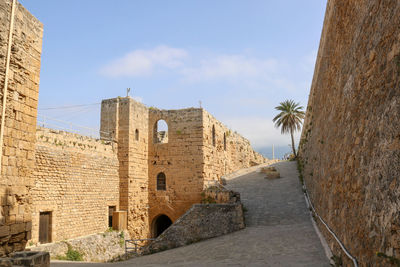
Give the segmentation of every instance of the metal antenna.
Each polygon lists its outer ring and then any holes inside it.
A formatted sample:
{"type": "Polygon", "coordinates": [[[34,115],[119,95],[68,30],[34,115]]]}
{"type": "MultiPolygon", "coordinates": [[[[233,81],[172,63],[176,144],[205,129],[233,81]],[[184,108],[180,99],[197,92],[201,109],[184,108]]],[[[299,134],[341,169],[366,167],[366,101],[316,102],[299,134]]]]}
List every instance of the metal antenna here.
{"type": "Polygon", "coordinates": [[[131,88],[127,88],[127,96],[128,98],[131,88]]]}

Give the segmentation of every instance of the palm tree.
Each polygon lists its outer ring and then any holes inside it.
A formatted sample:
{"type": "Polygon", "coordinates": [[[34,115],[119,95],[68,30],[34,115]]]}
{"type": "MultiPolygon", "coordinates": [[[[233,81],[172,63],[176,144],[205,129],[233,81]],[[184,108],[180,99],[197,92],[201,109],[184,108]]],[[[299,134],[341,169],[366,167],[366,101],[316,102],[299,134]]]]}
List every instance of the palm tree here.
{"type": "Polygon", "coordinates": [[[285,100],[287,101],[281,102],[279,106],[275,107],[276,110],[280,111],[280,113],[272,119],[274,123],[277,128],[281,127],[281,134],[289,133],[291,134],[292,148],[294,156],[297,157],[296,151],[295,149],[293,133],[296,131],[301,129],[302,119],[306,116],[302,106],[300,106],[300,103],[296,103],[292,100],[285,100]]]}

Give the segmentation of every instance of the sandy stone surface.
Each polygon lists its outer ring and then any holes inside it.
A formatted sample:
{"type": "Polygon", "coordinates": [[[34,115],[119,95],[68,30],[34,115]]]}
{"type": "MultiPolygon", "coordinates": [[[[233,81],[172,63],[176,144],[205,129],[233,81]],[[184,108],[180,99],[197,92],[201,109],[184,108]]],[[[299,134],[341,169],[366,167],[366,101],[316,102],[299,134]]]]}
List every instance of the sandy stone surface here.
{"type": "MultiPolygon", "coordinates": [[[[122,262],[112,264],[114,266],[245,266],[329,266],[329,262],[325,254],[319,239],[313,228],[298,178],[295,162],[282,162],[274,164],[281,174],[282,178],[271,180],[264,178],[265,174],[255,171],[229,180],[227,187],[240,192],[243,203],[247,210],[246,215],[246,221],[247,227],[243,230],[227,235],[171,250],[122,262]]],[[[62,267],[67,265],[82,266],[87,264],[52,262],[52,266],[62,267]]],[[[111,264],[91,264],[89,266],[107,266],[111,264]]]]}
{"type": "MultiPolygon", "coordinates": [[[[303,166],[303,175],[310,198],[314,204],[316,211],[336,234],[352,256],[356,258],[360,266],[388,266],[390,262],[376,255],[378,251],[398,259],[400,254],[400,102],[400,1],[350,1],[328,0],[321,39],[299,148],[300,160],[303,166]]],[[[342,257],[344,266],[352,264],[337,243],[325,229],[320,227],[334,254],[342,257]]]]}

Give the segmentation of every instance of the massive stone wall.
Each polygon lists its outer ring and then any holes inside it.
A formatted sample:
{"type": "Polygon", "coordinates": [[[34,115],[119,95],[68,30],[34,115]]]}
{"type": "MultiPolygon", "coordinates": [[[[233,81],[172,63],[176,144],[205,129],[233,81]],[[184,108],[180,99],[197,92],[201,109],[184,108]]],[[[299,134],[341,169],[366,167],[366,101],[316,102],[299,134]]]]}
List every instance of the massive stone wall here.
{"type": "MultiPolygon", "coordinates": [[[[383,252],[390,256],[400,258],[400,117],[400,1],[350,1],[328,0],[323,31],[301,140],[300,153],[304,167],[303,174],[312,200],[318,212],[362,266],[384,266],[389,264],[377,257],[376,252],[383,252]]],[[[347,259],[329,235],[325,232],[334,253],[347,262],[347,259]]]]}
{"type": "Polygon", "coordinates": [[[254,151],[249,141],[237,133],[234,132],[212,116],[207,111],[203,110],[202,118],[203,124],[203,159],[204,163],[203,168],[204,177],[203,177],[205,186],[216,181],[219,182],[220,178],[225,175],[231,173],[240,169],[245,168],[266,162],[266,159],[260,154],[254,151]]]}
{"type": "Polygon", "coordinates": [[[108,227],[109,206],[119,207],[119,176],[118,172],[119,164],[115,151],[116,147],[115,143],[106,144],[102,141],[75,134],[38,127],[36,135],[37,139],[36,146],[36,161],[33,176],[35,184],[31,191],[32,195],[32,242],[36,244],[39,240],[39,221],[40,212],[51,212],[50,235],[51,237],[49,241],[54,242],[105,231],[108,227]]]}
{"type": "MultiPolygon", "coordinates": [[[[0,257],[12,251],[24,249],[27,240],[31,234],[31,204],[30,190],[33,184],[32,173],[34,163],[35,135],[40,68],[40,60],[42,45],[43,25],[18,3],[14,18],[14,25],[9,72],[8,94],[6,106],[4,139],[3,146],[3,153],[0,182],[0,257]]],[[[8,39],[11,17],[11,0],[1,0],[0,5],[0,109],[2,109],[3,91],[5,79],[8,39]]]]}
{"type": "Polygon", "coordinates": [[[149,221],[148,208],[149,204],[148,191],[148,145],[149,141],[148,132],[148,124],[149,116],[147,107],[130,98],[116,98],[102,101],[101,116],[101,138],[105,140],[114,140],[118,144],[117,149],[118,159],[120,163],[119,168],[119,173],[120,181],[119,185],[120,191],[120,209],[128,211],[128,230],[133,238],[145,238],[149,237],[149,221]]]}
{"type": "Polygon", "coordinates": [[[197,109],[193,108],[178,110],[158,110],[153,108],[149,110],[149,140],[153,140],[149,144],[149,186],[150,222],[153,222],[156,217],[161,214],[166,214],[173,222],[177,219],[195,203],[199,203],[201,198],[200,194],[203,189],[203,161],[202,138],[202,109],[197,109]],[[157,122],[162,119],[168,124],[168,143],[158,143],[153,141],[157,136],[156,126],[157,122]],[[166,177],[166,190],[157,190],[157,176],[162,171],[166,177]]]}

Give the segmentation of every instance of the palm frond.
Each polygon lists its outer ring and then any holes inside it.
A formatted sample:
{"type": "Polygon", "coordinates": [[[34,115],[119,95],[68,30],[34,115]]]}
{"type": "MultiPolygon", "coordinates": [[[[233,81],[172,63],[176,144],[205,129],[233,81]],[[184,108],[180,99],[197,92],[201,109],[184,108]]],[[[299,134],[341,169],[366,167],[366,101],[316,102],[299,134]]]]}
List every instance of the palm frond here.
{"type": "Polygon", "coordinates": [[[295,101],[291,100],[288,100],[281,102],[279,106],[275,107],[276,110],[281,112],[272,119],[274,123],[276,128],[281,128],[281,134],[288,133],[298,131],[301,129],[302,121],[305,117],[305,113],[303,110],[303,106],[300,106],[300,103],[296,103],[295,101]]]}

